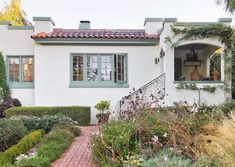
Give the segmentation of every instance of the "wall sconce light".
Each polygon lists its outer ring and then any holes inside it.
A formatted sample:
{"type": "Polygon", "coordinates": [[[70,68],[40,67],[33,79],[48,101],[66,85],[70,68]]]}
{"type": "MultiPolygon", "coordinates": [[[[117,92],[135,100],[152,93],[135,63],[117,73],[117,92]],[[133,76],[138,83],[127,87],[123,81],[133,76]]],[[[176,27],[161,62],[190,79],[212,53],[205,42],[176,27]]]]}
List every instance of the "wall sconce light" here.
{"type": "Polygon", "coordinates": [[[155,64],[158,64],[159,60],[160,61],[159,57],[156,57],[155,60],[155,64]]]}
{"type": "Polygon", "coordinates": [[[163,58],[165,55],[165,50],[164,52],[163,48],[161,48],[160,53],[160,58],[163,58]]]}

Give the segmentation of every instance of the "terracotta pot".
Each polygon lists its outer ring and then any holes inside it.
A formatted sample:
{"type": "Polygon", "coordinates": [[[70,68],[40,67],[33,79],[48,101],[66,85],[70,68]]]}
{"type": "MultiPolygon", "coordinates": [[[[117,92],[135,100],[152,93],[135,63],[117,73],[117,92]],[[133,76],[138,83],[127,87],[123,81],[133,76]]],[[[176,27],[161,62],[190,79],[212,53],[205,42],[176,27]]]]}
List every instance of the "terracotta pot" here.
{"type": "Polygon", "coordinates": [[[107,124],[109,121],[109,117],[110,113],[100,113],[96,115],[98,124],[107,124]]]}
{"type": "Polygon", "coordinates": [[[218,81],[219,79],[219,73],[216,69],[213,73],[213,79],[214,81],[218,81]]]}

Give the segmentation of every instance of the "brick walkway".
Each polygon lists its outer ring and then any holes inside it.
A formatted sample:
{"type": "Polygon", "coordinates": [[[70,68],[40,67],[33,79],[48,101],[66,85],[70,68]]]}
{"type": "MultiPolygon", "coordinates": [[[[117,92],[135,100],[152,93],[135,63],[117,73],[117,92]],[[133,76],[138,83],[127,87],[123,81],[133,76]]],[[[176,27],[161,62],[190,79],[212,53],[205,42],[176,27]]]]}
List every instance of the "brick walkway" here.
{"type": "Polygon", "coordinates": [[[81,134],[79,137],[75,138],[75,141],[74,141],[66,152],[64,152],[60,159],[59,159],[55,161],[50,165],[53,167],[95,167],[92,163],[90,154],[89,143],[90,132],[95,132],[99,129],[98,128],[97,126],[89,126],[85,127],[82,127],[81,130],[81,134]]]}

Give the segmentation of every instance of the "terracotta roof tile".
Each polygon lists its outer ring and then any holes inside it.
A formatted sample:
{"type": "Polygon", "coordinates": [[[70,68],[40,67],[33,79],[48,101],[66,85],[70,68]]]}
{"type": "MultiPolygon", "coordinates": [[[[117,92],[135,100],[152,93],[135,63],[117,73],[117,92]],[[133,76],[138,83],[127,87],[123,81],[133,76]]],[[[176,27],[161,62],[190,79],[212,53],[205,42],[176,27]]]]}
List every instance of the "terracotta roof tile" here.
{"type": "Polygon", "coordinates": [[[158,39],[159,37],[159,35],[153,34],[149,35],[145,33],[144,29],[54,29],[53,31],[49,33],[46,33],[42,32],[31,36],[33,37],[32,38],[73,38],[92,39],[158,39]]]}

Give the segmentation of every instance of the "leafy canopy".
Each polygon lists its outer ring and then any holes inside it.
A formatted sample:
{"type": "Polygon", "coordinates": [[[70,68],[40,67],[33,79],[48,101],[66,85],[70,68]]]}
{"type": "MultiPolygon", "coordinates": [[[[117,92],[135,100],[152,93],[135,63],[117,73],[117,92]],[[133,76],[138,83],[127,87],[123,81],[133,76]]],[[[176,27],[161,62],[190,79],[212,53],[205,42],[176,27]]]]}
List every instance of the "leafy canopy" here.
{"type": "Polygon", "coordinates": [[[223,5],[226,11],[232,14],[235,12],[235,0],[216,0],[217,2],[217,4],[222,5],[223,5]]]}
{"type": "Polygon", "coordinates": [[[14,25],[18,26],[21,25],[29,25],[31,24],[27,21],[26,17],[26,13],[22,10],[21,5],[21,0],[11,0],[11,2],[10,4],[5,6],[1,12],[0,10],[0,20],[5,21],[11,21],[11,24],[14,25]]]}

